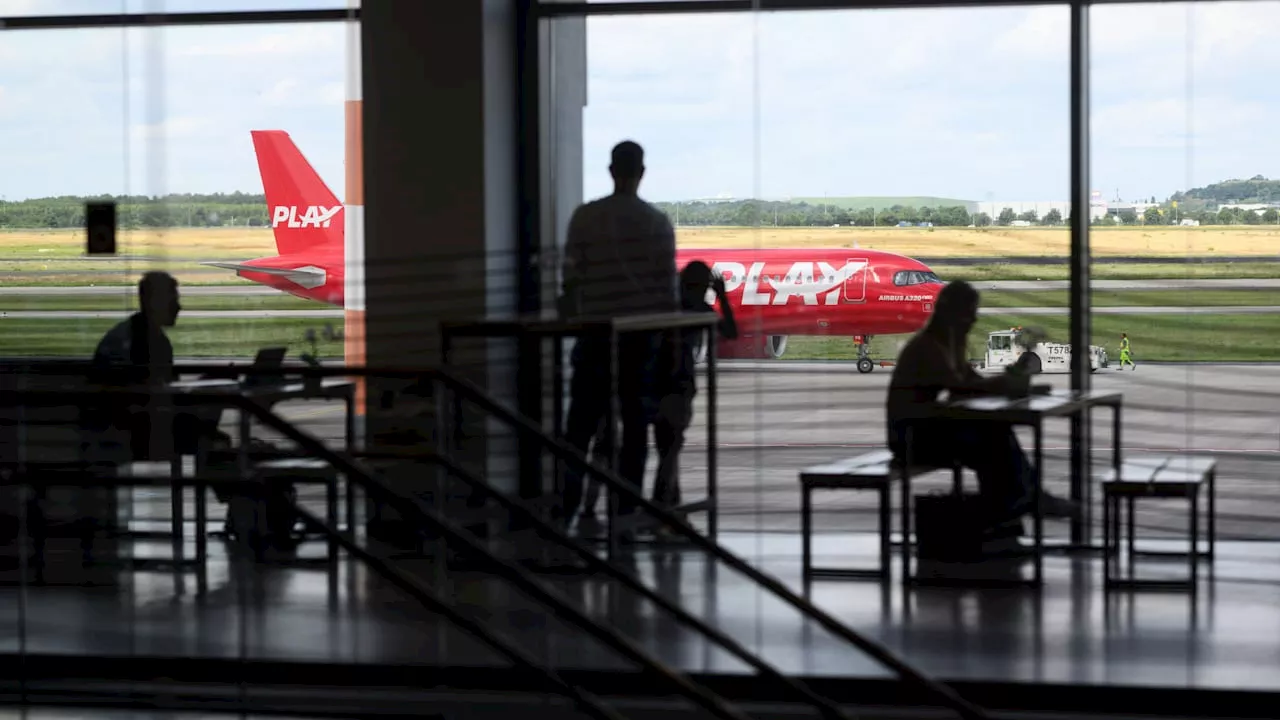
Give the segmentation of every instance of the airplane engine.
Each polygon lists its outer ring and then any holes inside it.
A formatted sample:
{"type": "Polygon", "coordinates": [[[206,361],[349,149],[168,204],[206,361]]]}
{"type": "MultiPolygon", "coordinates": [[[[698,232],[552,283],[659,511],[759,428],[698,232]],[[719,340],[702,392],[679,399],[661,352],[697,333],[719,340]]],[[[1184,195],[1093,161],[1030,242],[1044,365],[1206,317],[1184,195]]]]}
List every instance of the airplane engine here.
{"type": "MultiPolygon", "coordinates": [[[[717,359],[781,359],[786,351],[788,336],[784,335],[770,335],[768,336],[753,336],[741,337],[736,340],[721,340],[717,346],[717,359]]],[[[699,346],[696,352],[696,362],[702,365],[706,357],[705,347],[699,346]]]]}

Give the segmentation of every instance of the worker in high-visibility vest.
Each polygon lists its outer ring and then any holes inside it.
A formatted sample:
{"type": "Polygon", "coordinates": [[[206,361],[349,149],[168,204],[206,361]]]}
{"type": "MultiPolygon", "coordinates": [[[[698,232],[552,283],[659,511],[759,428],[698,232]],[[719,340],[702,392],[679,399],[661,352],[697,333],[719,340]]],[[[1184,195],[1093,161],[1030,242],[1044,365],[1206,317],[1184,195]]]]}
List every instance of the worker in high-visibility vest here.
{"type": "Polygon", "coordinates": [[[1120,364],[1118,369],[1121,371],[1127,362],[1136,371],[1136,365],[1132,360],[1130,342],[1125,333],[1122,333],[1122,337],[1120,345],[1120,364]]]}

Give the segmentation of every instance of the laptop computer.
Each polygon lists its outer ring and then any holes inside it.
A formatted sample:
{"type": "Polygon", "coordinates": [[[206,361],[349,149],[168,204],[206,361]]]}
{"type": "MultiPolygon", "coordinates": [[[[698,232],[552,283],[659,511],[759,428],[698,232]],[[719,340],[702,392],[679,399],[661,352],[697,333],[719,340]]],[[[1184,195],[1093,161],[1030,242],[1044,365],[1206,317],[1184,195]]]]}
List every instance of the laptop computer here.
{"type": "MultiPolygon", "coordinates": [[[[281,346],[277,347],[265,347],[258,350],[251,368],[258,371],[278,369],[283,368],[283,361],[287,353],[287,347],[281,346]]],[[[269,385],[283,384],[285,379],[283,372],[275,373],[264,373],[260,372],[246,375],[242,383],[242,387],[259,387],[269,385]]]]}

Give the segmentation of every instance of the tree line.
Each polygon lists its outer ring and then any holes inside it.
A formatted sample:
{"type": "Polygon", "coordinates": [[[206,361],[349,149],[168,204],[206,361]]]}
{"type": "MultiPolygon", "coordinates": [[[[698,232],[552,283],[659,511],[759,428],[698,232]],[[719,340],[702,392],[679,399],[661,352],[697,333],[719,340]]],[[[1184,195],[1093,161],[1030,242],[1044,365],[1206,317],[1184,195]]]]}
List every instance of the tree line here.
{"type": "MultiPolygon", "coordinates": [[[[944,227],[1033,225],[1042,226],[1069,226],[1072,219],[1054,208],[1041,217],[1034,209],[1019,213],[1007,206],[993,217],[984,212],[973,213],[963,206],[921,207],[894,205],[883,208],[847,208],[832,204],[785,201],[742,200],[718,202],[697,201],[655,203],[678,226],[892,227],[903,223],[944,227]]],[[[265,195],[236,192],[213,194],[172,194],[160,197],[132,196],[55,197],[0,202],[0,228],[27,229],[83,228],[86,202],[116,202],[119,226],[126,229],[188,227],[266,227],[270,225],[265,195]]],[[[1192,219],[1204,225],[1245,225],[1280,224],[1280,210],[1272,208],[1261,211],[1216,207],[1227,200],[1242,204],[1266,202],[1273,196],[1280,202],[1280,182],[1257,177],[1247,181],[1233,181],[1176,194],[1139,214],[1130,208],[1090,221],[1095,225],[1171,225],[1192,219]],[[1241,199],[1228,194],[1252,192],[1256,194],[1241,199]],[[1205,200],[1222,196],[1226,200],[1205,200]]]]}
{"type": "Polygon", "coordinates": [[[85,203],[90,202],[115,202],[117,206],[117,220],[119,227],[126,229],[188,227],[261,227],[270,225],[265,196],[236,192],[204,195],[196,194],[172,194],[159,197],[106,195],[86,197],[67,196],[16,201],[0,201],[0,228],[28,229],[43,228],[52,229],[85,227],[85,203]]]}

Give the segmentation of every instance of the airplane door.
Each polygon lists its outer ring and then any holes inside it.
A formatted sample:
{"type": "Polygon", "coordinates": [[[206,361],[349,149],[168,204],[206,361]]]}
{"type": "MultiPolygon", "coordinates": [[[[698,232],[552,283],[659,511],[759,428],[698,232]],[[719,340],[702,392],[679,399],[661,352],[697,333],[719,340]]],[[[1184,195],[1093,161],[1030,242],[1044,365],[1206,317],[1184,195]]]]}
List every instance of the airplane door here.
{"type": "Polygon", "coordinates": [[[844,302],[859,303],[866,301],[866,284],[868,263],[867,259],[848,259],[843,270],[850,273],[844,283],[844,302]]]}

